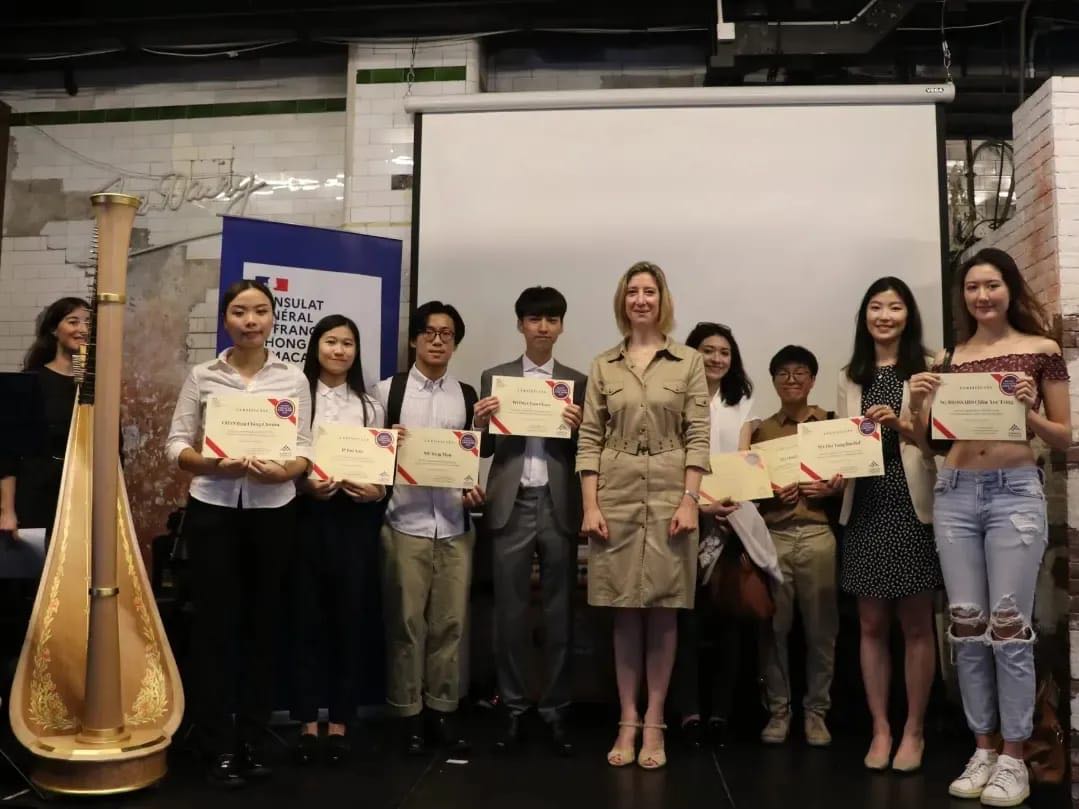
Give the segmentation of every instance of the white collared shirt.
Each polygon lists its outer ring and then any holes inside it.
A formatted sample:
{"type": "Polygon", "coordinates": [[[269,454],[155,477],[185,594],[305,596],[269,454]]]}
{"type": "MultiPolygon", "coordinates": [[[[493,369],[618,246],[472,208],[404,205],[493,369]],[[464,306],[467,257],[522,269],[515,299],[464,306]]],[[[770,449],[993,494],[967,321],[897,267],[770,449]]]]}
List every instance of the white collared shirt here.
{"type": "Polygon", "coordinates": [[[721,392],[717,392],[710,400],[710,454],[717,454],[738,451],[740,433],[743,425],[754,418],[752,397],[744,396],[736,405],[730,406],[723,400],[721,392]]]}
{"type": "Polygon", "coordinates": [[[316,433],[318,427],[323,424],[341,424],[358,426],[385,427],[385,412],[382,404],[371,396],[366,396],[366,409],[362,399],[345,383],[330,388],[319,379],[316,389],[316,398],[312,423],[312,434],[316,433]]]}
{"type": "MultiPolygon", "coordinates": [[[[387,509],[386,520],[393,529],[401,533],[428,538],[449,538],[465,533],[465,515],[461,490],[420,486],[395,486],[387,509]]],[[[401,406],[400,423],[406,427],[423,427],[449,429],[461,429],[465,427],[465,402],[460,383],[448,374],[437,380],[429,380],[413,365],[409,373],[401,406]]],[[[384,411],[388,410],[388,401],[392,378],[388,378],[378,383],[375,394],[384,411]]]]}
{"type": "MultiPolygon", "coordinates": [[[[525,488],[543,487],[547,485],[549,480],[546,455],[545,439],[536,437],[527,437],[526,442],[521,481],[521,486],[525,488]]],[[[553,375],[554,362],[553,357],[541,366],[536,365],[525,355],[523,359],[523,373],[525,377],[551,379],[553,375]]]]}
{"type": "MultiPolygon", "coordinates": [[[[310,458],[312,441],[310,428],[311,402],[309,382],[300,369],[282,360],[269,351],[264,364],[249,381],[226,361],[230,349],[226,349],[216,359],[197,365],[191,369],[179,393],[166,443],[166,452],[169,460],[176,464],[183,449],[197,449],[203,433],[206,400],[210,395],[245,393],[266,393],[297,400],[298,434],[296,452],[297,457],[310,458]]],[[[242,500],[243,508],[275,508],[288,504],[295,497],[295,485],[293,481],[272,484],[262,483],[249,477],[229,478],[207,475],[196,475],[192,480],[190,487],[191,496],[206,504],[235,508],[242,500]]]]}

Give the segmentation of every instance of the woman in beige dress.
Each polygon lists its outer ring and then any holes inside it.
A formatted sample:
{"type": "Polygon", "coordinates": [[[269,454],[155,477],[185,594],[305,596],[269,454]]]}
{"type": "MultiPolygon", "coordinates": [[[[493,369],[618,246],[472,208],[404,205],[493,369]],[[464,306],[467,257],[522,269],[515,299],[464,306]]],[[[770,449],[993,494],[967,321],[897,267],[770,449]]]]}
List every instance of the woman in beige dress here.
{"type": "Polygon", "coordinates": [[[668,338],[673,326],[673,304],[663,271],[654,264],[639,261],[622,275],[614,300],[615,317],[624,340],[593,360],[589,377],[576,466],[581,477],[584,511],[582,532],[590,538],[588,596],[590,605],[619,608],[614,612],[614,653],[621,712],[618,737],[607,759],[613,767],[637,762],[647,770],[665,766],[663,708],[676,653],[676,608],[693,608],[697,551],[699,484],[709,465],[709,410],[707,386],[700,353],[668,338]],[[647,684],[647,706],[642,723],[637,702],[643,677],[647,684]],[[637,729],[643,729],[640,757],[636,756],[637,729]]]}

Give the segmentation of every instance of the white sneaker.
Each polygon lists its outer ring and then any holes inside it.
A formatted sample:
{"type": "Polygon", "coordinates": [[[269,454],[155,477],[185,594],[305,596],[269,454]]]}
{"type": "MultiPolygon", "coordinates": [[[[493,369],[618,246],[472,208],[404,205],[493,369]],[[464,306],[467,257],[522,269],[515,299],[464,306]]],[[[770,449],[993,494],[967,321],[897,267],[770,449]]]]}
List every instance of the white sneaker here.
{"type": "Polygon", "coordinates": [[[990,777],[998,759],[997,753],[992,750],[978,748],[968,762],[962,774],[951,783],[948,791],[950,795],[954,797],[971,799],[980,797],[990,777]]]}
{"type": "Polygon", "coordinates": [[[989,779],[980,796],[982,804],[997,807],[1014,807],[1024,802],[1030,796],[1029,775],[1025,762],[1004,754],[1000,755],[989,779]]]}

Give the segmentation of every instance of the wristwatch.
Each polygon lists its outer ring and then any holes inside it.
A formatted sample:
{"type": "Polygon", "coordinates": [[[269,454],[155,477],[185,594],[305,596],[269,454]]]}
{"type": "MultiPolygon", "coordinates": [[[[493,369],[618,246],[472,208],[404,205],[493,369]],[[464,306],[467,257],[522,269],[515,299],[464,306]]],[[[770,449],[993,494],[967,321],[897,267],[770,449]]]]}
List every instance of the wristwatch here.
{"type": "Polygon", "coordinates": [[[695,503],[699,504],[700,500],[700,496],[699,492],[694,492],[687,489],[684,491],[683,496],[691,498],[695,503]]]}

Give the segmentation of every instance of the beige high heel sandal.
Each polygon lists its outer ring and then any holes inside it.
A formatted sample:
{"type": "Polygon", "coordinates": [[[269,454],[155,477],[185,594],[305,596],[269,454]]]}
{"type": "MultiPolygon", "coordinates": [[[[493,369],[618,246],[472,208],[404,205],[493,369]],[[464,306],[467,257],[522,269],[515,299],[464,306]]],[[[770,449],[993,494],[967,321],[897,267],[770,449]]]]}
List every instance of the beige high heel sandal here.
{"type": "MultiPolygon", "coordinates": [[[[667,759],[664,747],[645,750],[642,746],[637,762],[640,767],[649,770],[655,770],[664,767],[667,763],[667,759]]],[[[666,730],[666,724],[661,724],[643,723],[642,728],[666,730]]]]}
{"type": "MultiPolygon", "coordinates": [[[[610,750],[607,755],[608,764],[615,767],[623,767],[634,763],[636,756],[636,748],[635,744],[636,736],[636,731],[634,734],[634,745],[628,748],[621,748],[615,747],[610,750]]],[[[627,727],[642,728],[643,724],[638,721],[618,721],[618,727],[627,727]]]]}

